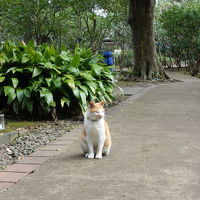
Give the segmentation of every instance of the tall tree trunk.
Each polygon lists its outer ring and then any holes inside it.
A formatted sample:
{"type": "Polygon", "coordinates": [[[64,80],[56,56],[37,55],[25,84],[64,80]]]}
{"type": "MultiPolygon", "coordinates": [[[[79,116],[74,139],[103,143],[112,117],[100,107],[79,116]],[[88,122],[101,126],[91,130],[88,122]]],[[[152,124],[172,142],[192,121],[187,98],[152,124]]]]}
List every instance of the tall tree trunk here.
{"type": "Polygon", "coordinates": [[[154,38],[153,27],[153,17],[155,4],[155,0],[129,0],[130,3],[129,8],[129,23],[131,27],[133,40],[134,52],[134,72],[135,76],[145,80],[148,79],[152,80],[151,79],[155,77],[163,78],[167,78],[167,76],[162,68],[161,64],[160,64],[156,54],[156,50],[154,38]]]}

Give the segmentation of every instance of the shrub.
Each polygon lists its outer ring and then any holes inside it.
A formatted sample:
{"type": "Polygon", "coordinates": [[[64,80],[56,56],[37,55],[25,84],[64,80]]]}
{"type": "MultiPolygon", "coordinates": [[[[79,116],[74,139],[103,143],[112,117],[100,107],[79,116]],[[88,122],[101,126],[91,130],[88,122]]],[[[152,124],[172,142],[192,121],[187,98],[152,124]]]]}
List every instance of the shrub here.
{"type": "Polygon", "coordinates": [[[184,2],[179,5],[175,5],[163,12],[160,18],[161,26],[163,30],[163,39],[167,44],[170,48],[173,57],[176,61],[178,63],[185,61],[188,65],[191,74],[196,75],[200,70],[200,58],[199,60],[200,54],[200,26],[199,28],[200,20],[200,3],[198,2],[184,3],[184,2]]]}
{"type": "Polygon", "coordinates": [[[2,108],[7,106],[13,110],[17,115],[26,112],[43,115],[51,112],[52,108],[60,109],[69,108],[78,110],[84,112],[87,106],[87,101],[92,100],[102,100],[111,101],[112,97],[112,83],[113,77],[108,67],[104,66],[101,62],[102,57],[99,55],[93,55],[90,49],[76,47],[75,51],[72,53],[63,48],[62,52],[60,53],[52,46],[45,45],[35,46],[33,39],[26,45],[25,43],[21,42],[17,45],[7,40],[3,45],[0,51],[0,107],[2,108]]]}

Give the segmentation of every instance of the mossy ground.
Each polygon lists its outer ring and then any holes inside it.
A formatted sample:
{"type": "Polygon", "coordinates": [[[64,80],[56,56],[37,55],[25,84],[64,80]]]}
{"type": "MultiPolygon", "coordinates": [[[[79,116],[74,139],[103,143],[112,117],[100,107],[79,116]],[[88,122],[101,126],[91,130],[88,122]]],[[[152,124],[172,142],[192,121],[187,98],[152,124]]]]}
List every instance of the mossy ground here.
{"type": "Polygon", "coordinates": [[[21,121],[9,120],[5,120],[5,130],[0,130],[0,134],[6,133],[14,131],[19,128],[25,127],[32,126],[37,124],[37,122],[31,121],[21,121]]]}

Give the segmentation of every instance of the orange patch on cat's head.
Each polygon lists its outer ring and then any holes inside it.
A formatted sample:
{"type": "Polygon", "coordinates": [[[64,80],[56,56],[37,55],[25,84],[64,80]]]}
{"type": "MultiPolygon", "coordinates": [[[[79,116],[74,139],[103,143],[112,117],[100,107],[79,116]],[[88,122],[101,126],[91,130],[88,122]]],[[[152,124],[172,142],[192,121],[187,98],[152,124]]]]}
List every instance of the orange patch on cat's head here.
{"type": "Polygon", "coordinates": [[[100,110],[101,109],[105,109],[103,107],[105,103],[104,101],[98,102],[100,103],[95,103],[94,101],[90,101],[89,105],[90,111],[91,112],[96,112],[100,110]]]}

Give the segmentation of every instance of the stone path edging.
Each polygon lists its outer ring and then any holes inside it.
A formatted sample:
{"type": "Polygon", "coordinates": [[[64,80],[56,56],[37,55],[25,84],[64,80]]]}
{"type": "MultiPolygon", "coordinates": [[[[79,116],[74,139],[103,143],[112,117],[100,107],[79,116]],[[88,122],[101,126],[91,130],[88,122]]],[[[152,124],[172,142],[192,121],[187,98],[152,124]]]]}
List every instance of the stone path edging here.
{"type": "Polygon", "coordinates": [[[78,140],[79,140],[81,129],[81,127],[74,128],[71,132],[64,135],[57,140],[49,143],[46,145],[37,149],[34,153],[29,155],[18,161],[14,164],[8,167],[4,170],[0,172],[0,193],[8,189],[8,187],[9,187],[18,182],[25,176],[35,172],[37,168],[46,162],[53,157],[54,157],[60,153],[71,145],[78,140]]]}

